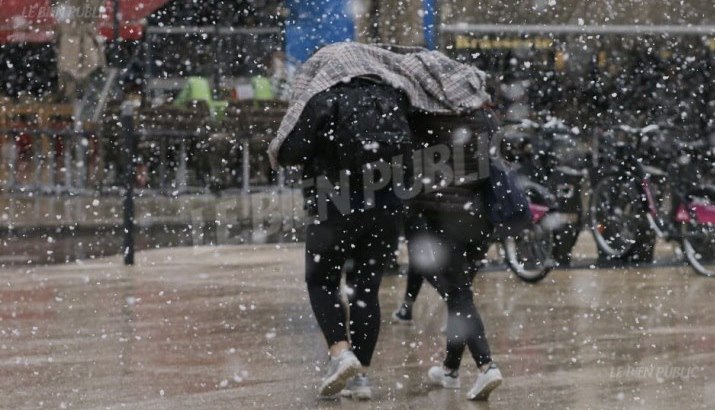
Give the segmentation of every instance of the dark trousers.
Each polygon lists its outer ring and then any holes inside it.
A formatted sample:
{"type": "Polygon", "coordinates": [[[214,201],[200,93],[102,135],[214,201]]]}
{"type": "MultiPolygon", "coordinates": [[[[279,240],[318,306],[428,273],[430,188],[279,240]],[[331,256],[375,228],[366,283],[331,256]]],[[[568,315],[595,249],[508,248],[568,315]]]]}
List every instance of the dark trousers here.
{"type": "Polygon", "coordinates": [[[412,289],[407,292],[415,292],[414,282],[421,281],[418,277],[426,279],[435,287],[446,302],[448,310],[447,337],[447,354],[443,365],[450,369],[459,369],[464,349],[468,347],[478,366],[491,362],[491,355],[482,320],[474,304],[472,285],[475,271],[474,266],[475,260],[481,260],[487,252],[493,228],[484,215],[472,215],[465,213],[448,213],[422,212],[419,223],[406,232],[408,236],[410,257],[410,271],[407,278],[412,274],[412,289]],[[414,227],[424,225],[424,229],[414,227]]]}
{"type": "MultiPolygon", "coordinates": [[[[410,209],[406,209],[403,218],[404,234],[408,244],[408,257],[412,260],[412,253],[417,251],[409,244],[421,235],[427,233],[427,229],[426,222],[421,213],[414,211],[410,209]]],[[[416,268],[413,263],[409,263],[407,271],[407,281],[404,298],[405,302],[415,302],[425,280],[425,278],[416,268]]]]}
{"type": "MultiPolygon", "coordinates": [[[[408,257],[410,261],[406,274],[406,285],[404,297],[405,302],[414,303],[416,300],[422,288],[423,283],[427,280],[438,292],[444,298],[444,289],[446,285],[440,276],[427,274],[416,266],[420,257],[419,253],[424,251],[408,245],[408,257]]],[[[408,210],[405,214],[403,222],[405,237],[408,243],[418,241],[422,238],[426,238],[425,234],[430,232],[424,216],[421,212],[416,212],[408,210]]],[[[480,249],[470,247],[467,252],[469,267],[469,272],[473,281],[479,268],[483,266],[481,260],[484,256],[485,252],[481,252],[480,249]]]]}
{"type": "Polygon", "coordinates": [[[386,266],[392,259],[395,250],[399,219],[395,210],[374,209],[329,220],[307,226],[306,249],[306,279],[311,305],[318,324],[329,346],[341,341],[351,341],[354,353],[364,366],[369,366],[378,339],[380,324],[380,309],[378,297],[379,286],[386,266]],[[352,260],[352,267],[346,271],[346,283],[349,289],[348,297],[349,305],[347,309],[350,322],[346,323],[346,309],[342,304],[340,293],[340,282],[343,268],[348,260],[352,260]]]}

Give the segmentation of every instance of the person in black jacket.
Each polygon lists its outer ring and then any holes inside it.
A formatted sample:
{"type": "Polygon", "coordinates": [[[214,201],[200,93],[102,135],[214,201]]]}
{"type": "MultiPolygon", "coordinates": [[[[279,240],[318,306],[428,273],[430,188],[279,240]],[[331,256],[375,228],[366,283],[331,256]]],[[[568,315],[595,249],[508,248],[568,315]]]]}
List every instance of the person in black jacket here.
{"type": "MultiPolygon", "coordinates": [[[[431,283],[445,300],[448,309],[446,355],[442,365],[432,367],[427,374],[431,382],[446,388],[460,388],[459,370],[463,353],[468,348],[480,371],[467,396],[470,400],[487,400],[490,393],[503,382],[501,372],[492,360],[483,322],[474,304],[472,285],[474,274],[474,261],[485,258],[494,228],[487,217],[485,198],[486,178],[489,166],[488,151],[489,142],[496,129],[496,122],[490,109],[480,109],[469,115],[451,116],[416,113],[410,119],[414,139],[419,146],[442,147],[441,152],[450,160],[444,161],[443,173],[438,178],[428,174],[430,181],[425,190],[409,202],[410,228],[407,232],[410,269],[413,276],[421,276],[431,283]],[[460,174],[473,177],[461,177],[460,174]]],[[[429,163],[426,154],[423,163],[429,163]]]]}
{"type": "Polygon", "coordinates": [[[350,82],[338,84],[312,97],[303,111],[296,125],[282,144],[278,153],[278,163],[283,166],[301,165],[303,169],[303,189],[308,217],[312,220],[306,229],[306,279],[310,301],[316,319],[329,347],[330,358],[328,373],[320,387],[320,396],[332,396],[340,392],[361,399],[369,399],[372,391],[366,375],[377,342],[380,326],[379,287],[384,270],[395,251],[398,233],[397,221],[402,202],[392,190],[392,183],[371,192],[365,188],[364,167],[374,161],[389,161],[398,151],[411,148],[410,130],[407,118],[408,101],[402,92],[373,78],[354,78],[350,82]],[[346,281],[349,287],[347,317],[340,295],[340,281],[344,266],[350,258],[354,265],[347,273],[346,281]]]}

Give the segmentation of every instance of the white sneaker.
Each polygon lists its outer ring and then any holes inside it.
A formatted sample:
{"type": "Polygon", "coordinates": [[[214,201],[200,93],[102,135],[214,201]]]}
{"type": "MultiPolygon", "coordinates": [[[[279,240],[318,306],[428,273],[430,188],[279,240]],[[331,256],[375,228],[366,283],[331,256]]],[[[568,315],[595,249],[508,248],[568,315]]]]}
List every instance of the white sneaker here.
{"type": "Polygon", "coordinates": [[[352,351],[346,350],[340,354],[337,358],[330,358],[328,365],[328,371],[321,384],[319,391],[319,397],[324,398],[329,398],[338,394],[346,385],[348,380],[357,374],[362,368],[361,364],[352,351]]]}
{"type": "Polygon", "coordinates": [[[372,391],[371,386],[369,380],[367,376],[358,374],[358,375],[352,378],[347,382],[346,386],[340,393],[341,396],[348,398],[359,400],[370,400],[372,397],[372,391]]]}
{"type": "Polygon", "coordinates": [[[460,382],[458,374],[458,371],[454,370],[450,372],[446,372],[442,366],[434,366],[429,369],[428,374],[428,378],[434,385],[438,385],[450,389],[460,389],[460,382]]]}
{"type": "Polygon", "coordinates": [[[503,379],[502,375],[496,364],[492,363],[483,371],[479,373],[474,385],[467,395],[469,400],[488,400],[490,393],[502,383],[503,379]]]}

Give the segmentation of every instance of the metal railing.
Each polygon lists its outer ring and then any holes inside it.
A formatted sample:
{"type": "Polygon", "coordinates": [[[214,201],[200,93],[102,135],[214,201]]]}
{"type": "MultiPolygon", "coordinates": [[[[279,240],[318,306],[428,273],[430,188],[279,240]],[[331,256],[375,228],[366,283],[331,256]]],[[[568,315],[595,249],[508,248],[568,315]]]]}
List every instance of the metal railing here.
{"type": "Polygon", "coordinates": [[[20,192],[61,193],[66,192],[77,193],[87,188],[88,169],[96,163],[92,160],[88,147],[94,139],[94,132],[85,131],[25,128],[0,129],[0,135],[4,136],[1,146],[2,156],[0,160],[0,180],[2,189],[7,192],[20,192]]]}

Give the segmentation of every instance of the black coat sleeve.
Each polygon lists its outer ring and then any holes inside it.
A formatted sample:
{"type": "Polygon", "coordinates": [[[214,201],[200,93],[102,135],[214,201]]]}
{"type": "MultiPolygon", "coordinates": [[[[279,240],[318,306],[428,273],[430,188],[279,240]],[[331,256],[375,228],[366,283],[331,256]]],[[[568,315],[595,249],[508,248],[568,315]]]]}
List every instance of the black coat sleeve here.
{"type": "Polygon", "coordinates": [[[312,159],[316,152],[316,144],[320,136],[326,125],[330,123],[332,110],[330,108],[328,103],[320,96],[316,96],[307,103],[298,121],[279,149],[278,157],[278,161],[281,166],[286,166],[303,165],[312,159]]]}

